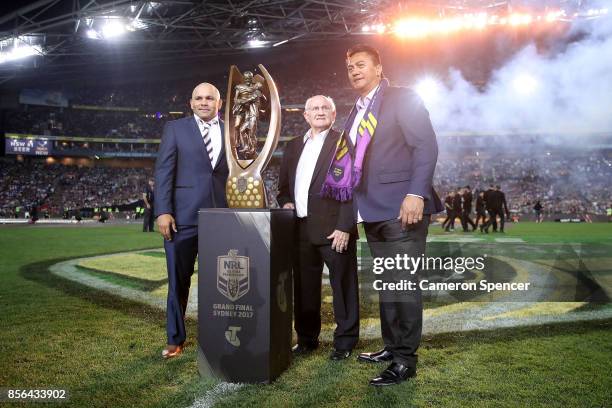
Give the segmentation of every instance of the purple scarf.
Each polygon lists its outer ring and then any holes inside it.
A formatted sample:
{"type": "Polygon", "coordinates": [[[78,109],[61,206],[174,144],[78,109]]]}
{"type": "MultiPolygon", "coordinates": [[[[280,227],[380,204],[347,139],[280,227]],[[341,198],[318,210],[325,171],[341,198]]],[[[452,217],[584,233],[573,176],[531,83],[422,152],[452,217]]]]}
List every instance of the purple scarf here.
{"type": "Polygon", "coordinates": [[[380,83],[368,106],[358,127],[355,146],[351,149],[350,136],[350,131],[357,113],[356,106],[353,107],[344,127],[343,131],[337,143],[334,156],[321,191],[321,196],[331,198],[343,202],[351,200],[353,191],[360,183],[363,171],[363,164],[368,145],[373,138],[377,124],[377,119],[385,90],[389,85],[388,80],[383,78],[380,83]]]}

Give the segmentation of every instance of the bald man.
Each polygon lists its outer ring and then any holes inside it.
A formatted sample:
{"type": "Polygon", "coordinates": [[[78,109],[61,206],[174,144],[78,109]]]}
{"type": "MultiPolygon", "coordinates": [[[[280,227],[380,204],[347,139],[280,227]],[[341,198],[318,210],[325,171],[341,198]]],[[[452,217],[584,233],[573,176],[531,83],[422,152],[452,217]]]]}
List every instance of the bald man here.
{"type": "Polygon", "coordinates": [[[284,208],[295,209],[297,220],[296,253],[294,259],[295,328],[299,342],[293,349],[294,354],[307,354],[318,347],[321,328],[321,285],[323,265],[328,265],[333,298],[333,307],[336,326],[334,333],[334,348],[330,356],[330,360],[343,360],[349,357],[358,340],[359,330],[359,309],[356,252],[357,231],[351,201],[341,203],[333,199],[320,197],[320,193],[340,134],[331,128],[336,116],[336,109],[332,99],[318,94],[308,99],[305,105],[304,117],[310,128],[304,136],[297,137],[288,143],[283,156],[280,175],[278,202],[284,208]]]}
{"type": "Polygon", "coordinates": [[[186,336],[184,317],[188,301],[190,285],[198,249],[198,209],[203,208],[228,207],[225,196],[225,185],[229,171],[225,156],[223,137],[223,125],[218,116],[222,103],[218,89],[211,84],[203,83],[195,87],[189,102],[194,115],[169,122],[165,126],[155,166],[155,213],[159,230],[164,239],[168,276],[167,317],[167,345],[161,355],[167,359],[179,355],[182,351],[186,336]]]}

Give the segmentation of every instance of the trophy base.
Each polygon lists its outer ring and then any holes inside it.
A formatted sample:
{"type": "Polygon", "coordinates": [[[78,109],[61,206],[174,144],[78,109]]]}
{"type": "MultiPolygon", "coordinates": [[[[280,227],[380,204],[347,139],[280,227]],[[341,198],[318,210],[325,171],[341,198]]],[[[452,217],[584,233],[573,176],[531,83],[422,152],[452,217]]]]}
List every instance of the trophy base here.
{"type": "Polygon", "coordinates": [[[263,178],[257,174],[243,174],[236,176],[229,175],[226,187],[226,195],[229,208],[243,208],[262,209],[267,208],[267,198],[263,178]]]}
{"type": "Polygon", "coordinates": [[[259,210],[202,209],[199,213],[198,330],[198,369],[201,376],[231,382],[268,383],[274,380],[289,366],[291,359],[292,322],[292,278],[290,256],[292,249],[294,221],[293,211],[280,209],[259,210]]]}

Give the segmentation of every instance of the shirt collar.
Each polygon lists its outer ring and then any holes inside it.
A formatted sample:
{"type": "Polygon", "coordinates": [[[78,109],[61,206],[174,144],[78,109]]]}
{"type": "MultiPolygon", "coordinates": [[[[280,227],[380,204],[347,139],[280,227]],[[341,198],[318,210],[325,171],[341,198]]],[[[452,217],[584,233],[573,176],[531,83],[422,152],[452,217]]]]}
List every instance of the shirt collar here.
{"type": "MultiPolygon", "coordinates": [[[[313,140],[316,139],[320,138],[319,137],[324,140],[331,128],[331,127],[327,129],[315,135],[314,134],[313,140]]],[[[312,132],[312,129],[309,129],[306,133],[303,138],[303,142],[306,143],[309,139],[312,132]]]]}
{"type": "Polygon", "coordinates": [[[211,126],[218,124],[218,118],[216,115],[214,118],[207,122],[203,120],[196,115],[194,115],[195,120],[199,127],[206,125],[211,126]]]}
{"type": "Polygon", "coordinates": [[[380,84],[379,84],[366,95],[365,98],[359,97],[357,100],[356,105],[358,110],[361,110],[367,108],[376,91],[377,91],[380,86],[380,84]]]}

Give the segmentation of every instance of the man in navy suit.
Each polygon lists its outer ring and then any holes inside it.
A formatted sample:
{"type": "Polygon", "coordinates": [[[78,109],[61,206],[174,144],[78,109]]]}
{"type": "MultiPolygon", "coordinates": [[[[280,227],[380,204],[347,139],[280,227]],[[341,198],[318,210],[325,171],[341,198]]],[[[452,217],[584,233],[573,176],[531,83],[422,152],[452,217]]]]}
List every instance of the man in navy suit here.
{"type": "MultiPolygon", "coordinates": [[[[381,61],[377,50],[366,45],[357,45],[347,52],[347,67],[350,84],[360,94],[354,109],[354,120],[346,125],[352,145],[359,151],[360,139],[356,136],[363,133],[364,128],[374,126],[375,130],[364,157],[361,178],[352,195],[358,222],[362,222],[373,257],[395,257],[400,254],[415,258],[424,255],[430,215],[442,211],[442,205],[432,186],[432,181],[438,153],[437,141],[427,111],[418,95],[410,89],[390,86],[383,77],[381,61]],[[372,106],[376,106],[377,113],[372,111],[372,106]],[[372,113],[363,118],[367,111],[372,113]]],[[[381,330],[385,348],[377,352],[360,354],[358,360],[372,362],[391,362],[387,369],[370,381],[370,385],[381,386],[397,384],[416,375],[417,351],[420,342],[422,326],[422,299],[417,283],[417,291],[379,291],[381,330]]],[[[410,271],[399,268],[383,272],[382,278],[394,283],[403,280],[416,281],[418,274],[412,275],[410,271]]]]}
{"type": "Polygon", "coordinates": [[[190,105],[195,115],[166,123],[164,130],[155,166],[155,213],[159,230],[164,239],[168,276],[167,321],[167,345],[161,354],[165,359],[179,355],[182,351],[186,336],[184,320],[189,294],[190,285],[198,249],[198,210],[202,208],[227,207],[225,195],[225,185],[229,172],[226,160],[223,139],[223,125],[218,118],[218,112],[222,104],[219,91],[211,84],[201,83],[193,91],[190,105]]]}

